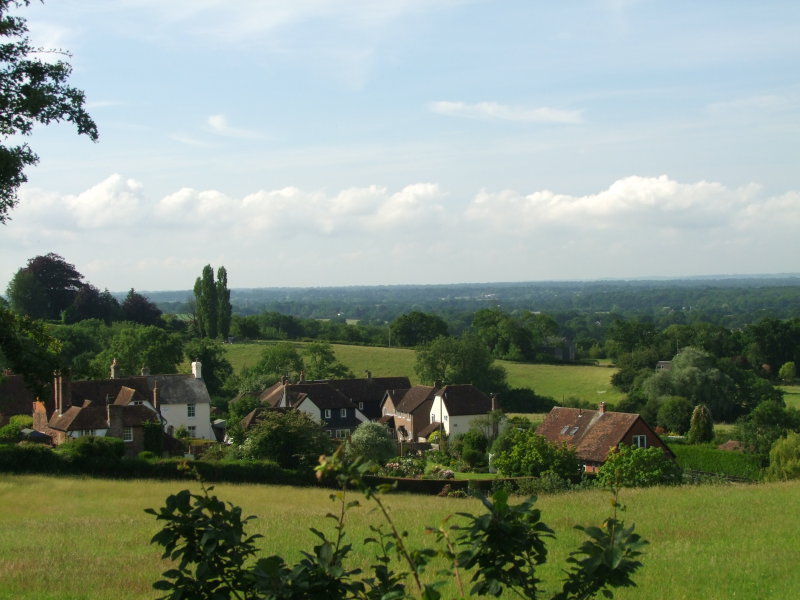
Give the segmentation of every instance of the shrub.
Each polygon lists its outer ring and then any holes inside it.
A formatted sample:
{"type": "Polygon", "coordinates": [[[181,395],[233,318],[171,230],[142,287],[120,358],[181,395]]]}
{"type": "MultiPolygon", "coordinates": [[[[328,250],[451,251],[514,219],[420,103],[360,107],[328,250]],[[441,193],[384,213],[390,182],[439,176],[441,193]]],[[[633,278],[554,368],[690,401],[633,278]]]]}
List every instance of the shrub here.
{"type": "Polygon", "coordinates": [[[89,436],[83,436],[78,438],[73,438],[62,444],[56,450],[58,453],[73,460],[78,459],[94,459],[117,460],[121,459],[124,454],[124,443],[122,439],[111,437],[89,436]]]}
{"type": "Polygon", "coordinates": [[[351,457],[359,456],[382,464],[397,454],[395,443],[386,427],[376,422],[364,422],[359,425],[353,433],[346,447],[347,454],[351,457]]]}
{"type": "Polygon", "coordinates": [[[714,439],[714,435],[713,420],[710,412],[704,404],[699,404],[694,409],[692,413],[689,431],[687,438],[688,443],[695,444],[710,442],[714,439]]]}
{"type": "Polygon", "coordinates": [[[629,446],[623,444],[610,453],[605,462],[598,471],[597,483],[603,486],[612,487],[646,487],[656,485],[664,485],[677,484],[682,481],[682,468],[658,447],[640,448],[629,446]]]}
{"type": "Polygon", "coordinates": [[[777,439],[769,453],[770,463],[766,474],[766,479],[774,481],[780,481],[800,478],[800,433],[791,432],[785,438],[777,439]]]}
{"type": "Polygon", "coordinates": [[[582,468],[573,450],[565,445],[559,446],[551,443],[545,438],[538,435],[532,430],[509,429],[499,438],[494,447],[496,451],[492,458],[492,463],[504,476],[532,476],[537,477],[547,472],[554,473],[565,479],[573,480],[578,478],[582,472],[582,468]]]}
{"type": "Polygon", "coordinates": [[[669,431],[682,435],[686,433],[689,429],[693,408],[692,404],[687,398],[680,396],[668,396],[660,398],[660,404],[657,416],[657,424],[665,428],[669,431]]]}
{"type": "Polygon", "coordinates": [[[761,460],[759,456],[732,451],[721,450],[711,446],[701,445],[684,445],[670,442],[670,446],[677,458],[678,465],[685,470],[691,470],[757,480],[761,478],[761,460]]]}
{"type": "Polygon", "coordinates": [[[247,431],[245,442],[240,446],[241,458],[252,460],[269,459],[274,461],[284,468],[313,467],[320,455],[327,454],[332,450],[333,444],[329,436],[322,427],[307,414],[297,409],[288,412],[266,411],[261,415],[259,422],[247,431]]]}

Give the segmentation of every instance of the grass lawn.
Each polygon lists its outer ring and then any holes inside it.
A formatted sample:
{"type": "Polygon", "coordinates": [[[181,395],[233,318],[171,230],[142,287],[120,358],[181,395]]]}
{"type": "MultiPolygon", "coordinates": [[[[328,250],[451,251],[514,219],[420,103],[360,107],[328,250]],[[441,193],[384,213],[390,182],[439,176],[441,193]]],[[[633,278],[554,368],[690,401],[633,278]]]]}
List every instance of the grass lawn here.
{"type": "Polygon", "coordinates": [[[800,385],[794,385],[790,386],[778,386],[784,393],[784,399],[788,407],[793,407],[800,410],[800,385]]]}
{"type": "MultiPolygon", "coordinates": [[[[574,397],[595,402],[606,401],[613,404],[624,396],[611,386],[610,379],[615,370],[606,366],[592,366],[528,364],[505,361],[496,361],[507,370],[509,384],[513,387],[531,388],[539,394],[552,397],[558,402],[574,397]]],[[[358,377],[363,377],[368,369],[374,377],[407,376],[413,385],[421,383],[414,370],[415,360],[415,350],[408,349],[334,344],[337,359],[347,366],[358,377]]],[[[237,373],[242,367],[255,365],[263,348],[268,344],[277,342],[226,344],[227,357],[237,373]]],[[[297,343],[299,349],[303,343],[297,343]]]]}
{"type": "MultiPolygon", "coordinates": [[[[166,495],[187,487],[185,482],[117,481],[36,476],[0,476],[0,499],[5,509],[0,514],[0,599],[31,600],[153,599],[157,594],[150,586],[169,565],[161,561],[159,549],[148,542],[160,525],[143,509],[162,506],[166,495]]],[[[786,507],[795,505],[800,494],[800,482],[776,484],[709,486],[624,490],[621,500],[629,507],[623,518],[651,542],[643,559],[644,567],[635,579],[639,587],[615,592],[619,600],[679,599],[792,598],[800,587],[800,543],[800,521],[787,517],[786,507]]],[[[330,531],[324,516],[331,508],[329,490],[228,484],[216,486],[215,494],[242,506],[245,513],[259,516],[248,531],[266,536],[259,542],[265,554],[280,552],[292,561],[318,541],[307,529],[312,526],[330,531]]],[[[598,523],[609,514],[609,493],[601,491],[584,491],[552,496],[542,495],[537,503],[544,520],[557,534],[548,544],[551,560],[540,572],[546,588],[553,590],[561,575],[566,555],[583,540],[573,526],[598,523]]],[[[432,542],[422,529],[456,512],[480,512],[480,505],[475,499],[454,499],[398,494],[385,499],[401,530],[408,530],[411,546],[432,542]]],[[[360,540],[371,534],[368,525],[377,523],[377,512],[361,507],[350,517],[350,538],[354,545],[354,563],[366,567],[371,559],[360,540]]],[[[444,590],[444,597],[453,597],[452,591],[444,590]]]]}

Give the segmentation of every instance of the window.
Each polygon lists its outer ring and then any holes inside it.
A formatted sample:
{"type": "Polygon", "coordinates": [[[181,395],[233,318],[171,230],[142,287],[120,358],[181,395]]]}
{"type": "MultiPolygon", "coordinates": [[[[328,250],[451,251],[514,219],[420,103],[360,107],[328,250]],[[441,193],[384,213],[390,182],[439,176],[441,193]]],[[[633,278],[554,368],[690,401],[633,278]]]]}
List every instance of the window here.
{"type": "Polygon", "coordinates": [[[192,418],[196,417],[196,406],[194,403],[190,403],[188,404],[187,405],[187,417],[192,418]]]}
{"type": "Polygon", "coordinates": [[[124,427],[123,432],[123,441],[126,442],[132,442],[133,440],[133,428],[131,427],[124,427]]]}
{"type": "Polygon", "coordinates": [[[195,438],[196,436],[196,426],[192,425],[191,425],[187,427],[188,434],[190,438],[195,438]]]}
{"type": "Polygon", "coordinates": [[[435,414],[433,413],[431,413],[431,422],[435,422],[436,421],[435,414]]]}
{"type": "Polygon", "coordinates": [[[330,419],[331,417],[331,410],[329,409],[325,409],[324,412],[324,418],[326,419],[330,419]]]}
{"type": "Polygon", "coordinates": [[[340,417],[342,418],[346,418],[347,416],[347,409],[345,408],[341,408],[340,411],[340,417]]]}
{"type": "Polygon", "coordinates": [[[141,400],[134,400],[132,403],[134,406],[143,405],[143,401],[141,400]]]}
{"type": "Polygon", "coordinates": [[[344,429],[346,430],[338,429],[340,430],[336,430],[336,438],[339,439],[345,439],[347,438],[349,434],[349,430],[344,429]]]}
{"type": "Polygon", "coordinates": [[[633,445],[639,448],[647,448],[647,439],[646,435],[634,435],[632,439],[633,445]]]}
{"type": "Polygon", "coordinates": [[[358,405],[359,410],[363,410],[364,407],[364,403],[363,402],[359,402],[358,405]]]}
{"type": "Polygon", "coordinates": [[[446,413],[443,418],[444,422],[447,422],[448,420],[448,416],[446,413]]]}

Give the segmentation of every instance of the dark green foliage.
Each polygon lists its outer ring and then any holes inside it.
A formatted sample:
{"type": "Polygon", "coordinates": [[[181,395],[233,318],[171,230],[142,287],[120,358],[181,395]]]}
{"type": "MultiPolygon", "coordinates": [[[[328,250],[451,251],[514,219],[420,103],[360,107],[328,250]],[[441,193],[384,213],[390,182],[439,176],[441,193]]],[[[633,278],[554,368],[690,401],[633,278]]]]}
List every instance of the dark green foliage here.
{"type": "Polygon", "coordinates": [[[776,440],[785,435],[790,431],[800,431],[800,411],[793,408],[786,408],[783,402],[768,401],[760,403],[748,416],[741,418],[737,423],[735,437],[742,443],[746,451],[761,455],[766,457],[776,440]]]}
{"type": "Polygon", "coordinates": [[[506,389],[506,374],[503,368],[494,364],[494,360],[486,347],[480,339],[473,335],[466,335],[460,338],[440,337],[429,344],[417,348],[415,370],[424,384],[431,385],[438,381],[444,384],[465,384],[470,383],[485,393],[491,393],[506,389]]]}
{"type": "Polygon", "coordinates": [[[190,362],[199,361],[202,365],[202,378],[211,396],[216,396],[226,391],[227,386],[233,386],[233,367],[227,359],[225,349],[219,341],[205,338],[196,338],[185,343],[183,349],[185,356],[190,362]]]}
{"type": "Polygon", "coordinates": [[[11,9],[29,5],[28,0],[0,0],[0,84],[0,131],[4,144],[0,146],[0,224],[4,224],[10,218],[8,213],[17,203],[17,189],[28,180],[24,173],[25,167],[38,163],[38,156],[26,145],[6,146],[5,142],[12,136],[30,136],[36,125],[67,121],[75,126],[79,134],[84,134],[94,141],[98,136],[96,125],[84,108],[85,97],[82,91],[68,85],[72,67],[64,60],[48,60],[44,55],[64,57],[64,52],[49,51],[33,46],[28,37],[28,30],[25,18],[8,15],[11,9]]]}
{"type": "Polygon", "coordinates": [[[646,487],[656,485],[668,485],[677,484],[682,481],[682,468],[658,447],[638,448],[622,444],[608,455],[606,461],[598,470],[597,481],[600,485],[610,487],[646,487]]]}
{"type": "Polygon", "coordinates": [[[690,422],[690,426],[687,438],[688,443],[695,444],[710,442],[714,439],[714,432],[712,415],[708,409],[704,404],[698,404],[693,410],[690,422]]]}
{"type": "Polygon", "coordinates": [[[121,459],[124,454],[124,443],[120,438],[92,436],[84,436],[77,438],[73,438],[57,447],[57,452],[71,459],[83,459],[92,458],[108,460],[112,460],[121,459]]]}
{"type": "Polygon", "coordinates": [[[688,399],[681,396],[669,396],[660,398],[660,404],[658,411],[656,423],[670,432],[682,435],[689,430],[693,409],[693,405],[688,399]]]}
{"type": "Polygon", "coordinates": [[[9,369],[18,374],[24,375],[26,384],[35,395],[46,398],[52,385],[53,372],[59,368],[59,353],[61,346],[60,342],[49,335],[43,323],[19,316],[4,308],[0,308],[0,368],[9,369]]]}
{"type": "Polygon", "coordinates": [[[238,378],[237,385],[239,393],[260,392],[280,380],[283,376],[296,377],[304,368],[304,363],[302,358],[294,345],[288,342],[282,342],[272,345],[266,346],[262,352],[257,364],[251,368],[243,368],[238,378]]]}
{"type": "Polygon", "coordinates": [[[574,450],[564,445],[560,446],[551,443],[545,438],[536,434],[533,429],[519,429],[510,426],[498,439],[493,447],[494,454],[493,465],[504,475],[509,477],[520,476],[531,476],[538,477],[545,473],[554,473],[565,479],[576,480],[582,472],[582,468],[576,457],[574,450]]]}
{"type": "MultiPolygon", "coordinates": [[[[398,529],[380,495],[391,486],[370,487],[366,478],[376,465],[359,460],[343,461],[341,450],[323,459],[317,469],[320,479],[333,480],[343,491],[330,496],[339,506],[327,516],[333,523],[333,536],[312,528],[320,542],[293,565],[280,555],[256,558],[255,538],[244,533],[249,517],[243,517],[240,509],[217,499],[204,488],[202,495],[183,491],[167,498],[166,507],[146,511],[166,523],[152,541],[164,547],[164,557],[177,560],[177,567],[166,571],[154,587],[166,593],[161,600],[193,599],[297,599],[319,598],[397,600],[412,598],[440,600],[442,580],[426,581],[430,562],[438,556],[450,566],[436,574],[454,581],[459,597],[478,595],[499,596],[507,591],[522,599],[539,597],[537,568],[547,560],[546,540],[554,534],[542,521],[532,498],[516,506],[509,505],[507,494],[501,490],[494,493],[491,500],[483,499],[486,514],[459,513],[464,523],[454,526],[446,522],[429,528],[438,546],[409,547],[407,532],[398,529]],[[372,527],[373,535],[361,543],[375,548],[374,562],[365,572],[346,565],[353,547],[345,531],[346,514],[360,506],[359,501],[347,501],[346,489],[355,489],[378,508],[385,524],[372,527]],[[473,585],[468,593],[463,587],[467,576],[473,585]]],[[[561,592],[553,597],[562,600],[592,597],[600,593],[611,598],[613,588],[635,585],[630,577],[641,565],[637,558],[646,542],[616,518],[617,505],[615,497],[615,514],[600,527],[581,528],[589,539],[567,559],[572,568],[566,574],[561,592]]]]}
{"type": "Polygon", "coordinates": [[[510,413],[547,413],[558,404],[552,397],[538,395],[532,389],[524,388],[514,388],[509,390],[504,391],[498,396],[500,405],[505,412],[510,413]]]}
{"type": "Polygon", "coordinates": [[[214,273],[211,265],[206,265],[203,269],[201,276],[197,278],[194,288],[195,312],[196,325],[199,335],[202,337],[216,338],[218,334],[218,329],[219,311],[217,297],[217,288],[214,278],[214,273]]]}
{"type": "Polygon", "coordinates": [[[251,460],[268,459],[274,461],[282,467],[295,469],[299,467],[312,468],[320,455],[328,453],[332,450],[332,441],[323,428],[307,414],[299,410],[285,411],[266,411],[260,416],[260,421],[246,432],[245,439],[240,448],[240,457],[251,460]]]}
{"type": "Polygon", "coordinates": [[[416,311],[412,311],[397,317],[390,325],[392,344],[396,346],[412,347],[428,343],[439,337],[448,335],[448,326],[440,316],[416,311]]]}
{"type": "Polygon", "coordinates": [[[24,428],[30,428],[32,425],[32,417],[25,415],[15,415],[10,418],[8,423],[4,426],[0,427],[0,443],[15,443],[21,440],[21,430],[24,428]]]}
{"type": "Polygon", "coordinates": [[[306,344],[302,353],[305,375],[308,380],[314,380],[336,378],[352,378],[353,374],[348,368],[336,359],[333,347],[330,343],[317,341],[306,344]]]}
{"type": "MultiPolygon", "coordinates": [[[[76,270],[74,266],[55,253],[49,253],[28,260],[26,267],[19,269],[9,284],[8,295],[12,309],[19,314],[26,315],[32,318],[59,320],[63,311],[70,307],[83,286],[83,275],[76,270]]],[[[0,191],[0,203],[2,203],[2,191],[0,191]]],[[[0,180],[0,190],[2,190],[2,184],[0,180]]]]}
{"type": "Polygon", "coordinates": [[[123,376],[139,375],[143,366],[148,367],[152,373],[166,374],[175,373],[183,357],[183,349],[180,337],[155,326],[146,326],[128,323],[118,323],[112,329],[113,333],[103,350],[92,359],[90,366],[94,378],[105,378],[109,376],[109,369],[112,362],[116,358],[123,376]]]}
{"type": "Polygon", "coordinates": [[[216,293],[217,301],[217,323],[219,336],[223,339],[227,339],[230,333],[232,313],[232,307],[230,301],[230,290],[228,289],[227,272],[224,266],[220,266],[217,271],[216,293]]]}
{"type": "Polygon", "coordinates": [[[121,306],[121,311],[123,320],[143,325],[161,326],[161,319],[162,311],[153,303],[145,297],[131,288],[121,306]]]}
{"type": "Polygon", "coordinates": [[[144,450],[152,453],[156,456],[161,456],[164,450],[164,435],[161,423],[157,421],[150,421],[143,424],[144,434],[143,444],[144,450]]]}

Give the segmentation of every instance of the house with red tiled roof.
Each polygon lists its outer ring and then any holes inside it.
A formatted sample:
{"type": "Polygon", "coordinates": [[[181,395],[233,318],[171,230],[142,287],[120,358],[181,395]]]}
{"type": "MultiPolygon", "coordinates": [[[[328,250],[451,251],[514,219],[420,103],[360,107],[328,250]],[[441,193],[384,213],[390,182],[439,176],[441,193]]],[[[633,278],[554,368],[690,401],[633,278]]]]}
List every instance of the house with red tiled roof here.
{"type": "Polygon", "coordinates": [[[654,446],[661,448],[670,458],[675,459],[675,455],[639,414],[607,411],[604,402],[599,405],[599,410],[590,410],[578,408],[554,407],[545,419],[536,429],[536,433],[556,444],[565,444],[575,449],[578,458],[583,464],[586,472],[595,472],[605,462],[608,455],[612,450],[622,444],[644,448],[654,446]]]}
{"type": "Polygon", "coordinates": [[[436,391],[436,387],[419,385],[406,389],[390,389],[386,391],[381,406],[381,417],[377,420],[386,425],[397,439],[403,441],[418,441],[421,431],[430,425],[431,409],[436,391]]]}
{"type": "Polygon", "coordinates": [[[56,397],[56,407],[49,419],[44,404],[39,401],[33,403],[34,429],[49,436],[55,445],[59,445],[71,439],[87,436],[106,437],[115,437],[123,440],[126,455],[133,456],[144,450],[145,428],[146,423],[161,423],[161,417],[149,401],[132,388],[122,386],[113,402],[109,398],[102,401],[85,399],[79,404],[73,403],[65,404],[62,397],[56,397]]]}

